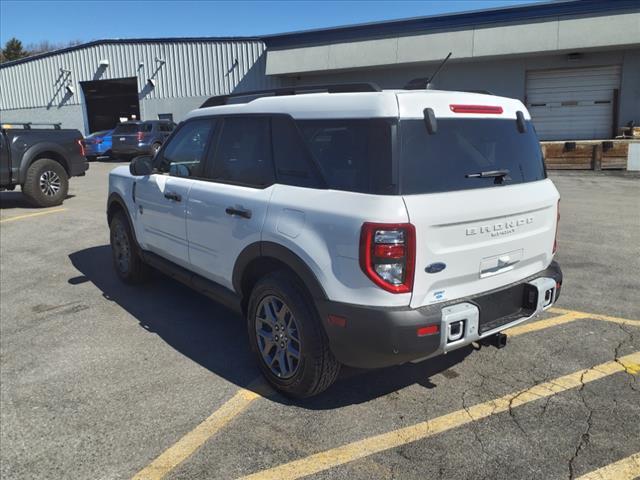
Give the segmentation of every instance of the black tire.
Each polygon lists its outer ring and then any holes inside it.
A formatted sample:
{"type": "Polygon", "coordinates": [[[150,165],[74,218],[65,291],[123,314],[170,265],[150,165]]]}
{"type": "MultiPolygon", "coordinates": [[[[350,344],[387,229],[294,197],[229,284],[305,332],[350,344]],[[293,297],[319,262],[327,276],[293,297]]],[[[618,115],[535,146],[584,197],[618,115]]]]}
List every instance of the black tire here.
{"type": "MultiPolygon", "coordinates": [[[[247,324],[251,348],[255,355],[262,372],[272,386],[287,396],[298,398],[314,396],[327,389],[336,379],[340,370],[340,365],[331,352],[328,339],[320,322],[319,316],[310,296],[293,276],[283,271],[278,271],[261,278],[252,290],[247,311],[247,324]],[[289,318],[293,317],[299,341],[298,346],[299,359],[291,376],[284,378],[273,371],[274,367],[269,366],[261,350],[263,344],[259,343],[256,325],[260,322],[261,329],[266,325],[265,321],[257,317],[260,313],[264,318],[263,306],[272,299],[277,299],[287,306],[291,314],[289,318]]],[[[286,342],[293,342],[293,334],[290,338],[284,337],[286,342]]],[[[275,330],[271,328],[271,333],[276,334],[275,330]]],[[[287,335],[291,334],[287,326],[287,335]]],[[[272,358],[278,356],[277,351],[272,358]]],[[[289,351],[287,346],[283,350],[289,351]]]]}
{"type": "Polygon", "coordinates": [[[140,256],[137,247],[129,222],[124,212],[120,211],[115,213],[110,224],[110,241],[114,268],[118,276],[123,282],[131,284],[136,284],[144,282],[148,277],[148,267],[144,262],[140,256]]]}
{"type": "Polygon", "coordinates": [[[43,158],[35,161],[30,165],[27,171],[25,181],[22,186],[22,192],[33,205],[39,207],[49,207],[61,204],[66,197],[68,192],[68,176],[66,171],[62,165],[54,160],[43,158]]]}

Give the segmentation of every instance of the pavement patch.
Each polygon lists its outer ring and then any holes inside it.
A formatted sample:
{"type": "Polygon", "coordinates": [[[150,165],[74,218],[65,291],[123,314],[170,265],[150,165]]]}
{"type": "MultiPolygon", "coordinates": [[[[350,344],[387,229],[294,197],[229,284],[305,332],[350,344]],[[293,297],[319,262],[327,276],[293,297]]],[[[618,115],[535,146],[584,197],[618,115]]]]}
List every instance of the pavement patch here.
{"type": "MultiPolygon", "coordinates": [[[[248,408],[256,399],[261,398],[261,394],[248,389],[242,388],[235,395],[195,428],[184,436],[147,466],[133,477],[133,480],[158,480],[164,477],[172,470],[199,449],[205,442],[231,422],[235,418],[248,408]]],[[[259,380],[253,382],[254,390],[259,390],[263,383],[259,380]]]]}
{"type": "Polygon", "coordinates": [[[546,398],[620,372],[628,372],[628,365],[640,363],[640,351],[627,356],[545,382],[524,390],[519,391],[414,425],[361,440],[322,452],[288,463],[243,477],[243,480],[291,480],[314,474],[377,453],[404,445],[507,411],[540,399],[546,398]]]}
{"type": "Polygon", "coordinates": [[[606,466],[577,478],[577,480],[633,480],[640,477],[640,452],[637,453],[612,464],[606,466]]]}

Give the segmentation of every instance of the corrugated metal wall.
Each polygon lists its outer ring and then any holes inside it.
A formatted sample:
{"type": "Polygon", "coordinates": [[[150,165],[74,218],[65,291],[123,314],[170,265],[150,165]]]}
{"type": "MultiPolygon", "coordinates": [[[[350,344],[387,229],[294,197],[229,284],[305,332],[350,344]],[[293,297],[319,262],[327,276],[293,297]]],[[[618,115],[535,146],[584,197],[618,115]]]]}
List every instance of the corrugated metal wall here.
{"type": "Polygon", "coordinates": [[[0,110],[5,110],[43,107],[47,108],[81,104],[81,81],[132,77],[137,77],[140,99],[159,99],[215,95],[237,91],[269,88],[276,85],[277,80],[265,76],[265,44],[260,40],[199,41],[136,42],[94,45],[26,62],[0,68],[0,110]],[[150,88],[147,83],[148,78],[153,78],[156,87],[150,88]],[[109,66],[105,68],[99,66],[101,60],[108,60],[109,66]],[[68,92],[67,85],[71,85],[75,91],[71,96],[68,92]],[[167,62],[162,65],[157,58],[167,62]]]}

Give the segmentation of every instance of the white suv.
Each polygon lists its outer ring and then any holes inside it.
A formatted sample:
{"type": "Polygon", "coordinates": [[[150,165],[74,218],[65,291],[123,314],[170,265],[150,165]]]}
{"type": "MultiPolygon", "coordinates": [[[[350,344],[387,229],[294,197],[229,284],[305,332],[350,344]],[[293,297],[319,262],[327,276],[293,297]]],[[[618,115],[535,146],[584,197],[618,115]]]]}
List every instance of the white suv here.
{"type": "Polygon", "coordinates": [[[124,282],[141,281],[148,264],[241,312],[247,321],[250,343],[263,373],[272,385],[288,395],[303,397],[320,393],[334,381],[341,365],[375,368],[423,360],[475,342],[504,346],[506,337],[499,332],[549,309],[558,297],[563,277],[555,257],[559,194],[545,171],[541,150],[526,107],[518,100],[474,93],[426,90],[381,90],[372,84],[287,89],[211,98],[184,120],[155,157],[137,157],[129,167],[114,168],[109,177],[108,218],[115,269],[124,282]]]}

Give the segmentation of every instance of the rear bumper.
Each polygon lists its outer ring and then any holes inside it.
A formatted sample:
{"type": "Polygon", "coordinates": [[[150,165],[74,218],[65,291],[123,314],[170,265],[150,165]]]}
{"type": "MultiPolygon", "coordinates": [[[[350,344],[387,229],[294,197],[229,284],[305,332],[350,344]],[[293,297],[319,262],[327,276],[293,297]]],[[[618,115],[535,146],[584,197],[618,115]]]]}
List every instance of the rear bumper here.
{"type": "Polygon", "coordinates": [[[317,305],[327,333],[333,353],[341,363],[358,368],[378,368],[421,360],[454,350],[518,324],[536,316],[553,305],[559,296],[562,282],[562,274],[559,264],[554,260],[547,269],[519,282],[490,292],[416,309],[371,307],[318,300],[317,305]],[[522,308],[515,312],[501,316],[499,304],[513,300],[522,303],[522,308]],[[448,332],[454,323],[462,326],[462,336],[452,341],[448,332]],[[417,336],[418,327],[437,327],[437,333],[417,336]],[[340,321],[329,322],[329,316],[336,316],[346,320],[343,327],[340,321]],[[551,298],[544,300],[544,292],[552,288],[551,298]]]}
{"type": "Polygon", "coordinates": [[[146,155],[152,153],[151,144],[140,144],[136,145],[116,145],[112,146],[112,154],[117,155],[129,155],[133,156],[146,155]]]}

